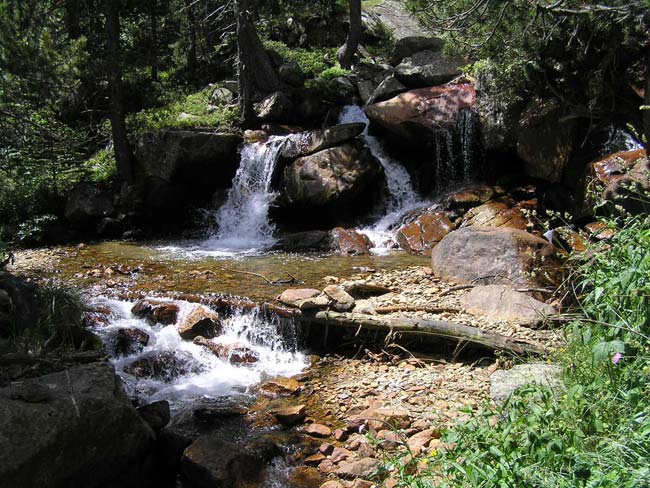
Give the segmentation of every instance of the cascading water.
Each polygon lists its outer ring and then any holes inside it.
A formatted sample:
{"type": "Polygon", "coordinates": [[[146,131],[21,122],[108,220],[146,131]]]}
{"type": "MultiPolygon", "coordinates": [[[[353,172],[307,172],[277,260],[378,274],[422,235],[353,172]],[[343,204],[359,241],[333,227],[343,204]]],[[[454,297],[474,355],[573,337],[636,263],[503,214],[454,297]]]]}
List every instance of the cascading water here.
{"type": "MultiPolygon", "coordinates": [[[[112,360],[129,393],[149,401],[163,400],[184,401],[206,397],[216,398],[238,393],[259,383],[264,375],[281,375],[290,376],[300,372],[308,365],[305,356],[297,351],[295,334],[284,337],[279,334],[277,325],[253,312],[238,313],[223,319],[221,335],[209,341],[218,346],[243,348],[256,356],[257,361],[247,364],[233,364],[226,358],[220,358],[206,347],[182,339],[174,325],[152,325],[130,314],[133,303],[114,300],[108,300],[103,304],[112,310],[110,324],[96,330],[110,351],[114,351],[117,332],[121,329],[136,329],[149,335],[148,344],[142,350],[124,355],[116,355],[112,360]],[[171,368],[169,373],[163,372],[155,376],[137,378],[125,371],[137,360],[153,354],[163,354],[164,367],[171,368]],[[182,371],[174,371],[174,362],[171,354],[187,362],[182,371]]],[[[175,300],[180,309],[178,320],[179,324],[196,305],[175,300]]]]}
{"type": "Polygon", "coordinates": [[[269,208],[276,196],[271,190],[271,182],[274,170],[286,136],[272,136],[267,142],[247,144],[241,151],[241,161],[225,202],[216,213],[215,218],[218,228],[217,234],[203,244],[202,248],[214,251],[227,253],[260,250],[268,247],[274,243],[273,235],[275,228],[269,218],[269,208]]]}
{"type": "Polygon", "coordinates": [[[386,205],[386,213],[372,225],[359,230],[368,236],[375,246],[373,250],[379,253],[386,251],[393,237],[392,228],[400,222],[404,214],[425,204],[418,196],[413,187],[409,173],[402,165],[392,159],[385,151],[377,138],[368,134],[369,120],[362,108],[356,105],[350,105],[343,108],[338,120],[338,124],[355,123],[365,123],[366,127],[361,137],[373,156],[378,160],[383,167],[389,196],[386,205]]]}

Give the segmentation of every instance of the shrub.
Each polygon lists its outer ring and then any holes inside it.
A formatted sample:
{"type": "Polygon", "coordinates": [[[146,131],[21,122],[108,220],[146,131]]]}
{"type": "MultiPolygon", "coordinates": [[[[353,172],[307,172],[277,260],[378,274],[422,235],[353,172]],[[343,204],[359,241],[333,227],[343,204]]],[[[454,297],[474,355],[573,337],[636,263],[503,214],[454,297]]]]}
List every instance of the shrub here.
{"type": "Polygon", "coordinates": [[[336,48],[317,48],[311,49],[297,48],[291,48],[280,41],[264,41],[265,48],[276,51],[283,59],[295,61],[306,74],[313,77],[331,67],[336,63],[336,48]]]}

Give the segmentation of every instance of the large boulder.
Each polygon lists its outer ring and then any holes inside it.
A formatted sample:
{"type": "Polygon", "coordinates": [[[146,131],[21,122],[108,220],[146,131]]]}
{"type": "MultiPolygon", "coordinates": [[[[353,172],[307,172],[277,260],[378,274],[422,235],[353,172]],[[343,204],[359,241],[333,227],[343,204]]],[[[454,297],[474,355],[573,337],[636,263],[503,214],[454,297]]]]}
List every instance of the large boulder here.
{"type": "Polygon", "coordinates": [[[372,104],[386,100],[391,98],[407,90],[407,89],[394,75],[390,75],[381,82],[372,92],[366,101],[367,104],[372,104]]]}
{"type": "Polygon", "coordinates": [[[3,454],[0,458],[0,479],[5,487],[40,487],[47,488],[80,486],[89,487],[128,487],[143,486],[142,466],[152,444],[154,434],[140,417],[126,396],[119,378],[115,374],[112,366],[107,363],[95,363],[73,367],[63,371],[39,377],[22,380],[0,390],[0,449],[3,454]]]}
{"type": "Polygon", "coordinates": [[[507,285],[487,285],[475,287],[461,298],[461,304],[465,310],[474,315],[484,316],[516,322],[522,325],[531,326],[536,326],[553,317],[557,312],[554,307],[518,291],[507,285]]]}
{"type": "Polygon", "coordinates": [[[138,378],[151,378],[156,380],[169,382],[178,377],[191,373],[196,373],[201,370],[190,354],[182,351],[151,351],[128,364],[124,368],[124,372],[138,378]]]}
{"type": "Polygon", "coordinates": [[[175,302],[151,299],[142,299],[137,301],[131,309],[131,313],[136,317],[144,319],[151,324],[161,324],[166,325],[175,324],[177,320],[180,308],[175,302]]]}
{"type": "Polygon", "coordinates": [[[351,201],[369,187],[378,177],[381,173],[381,166],[366,147],[359,141],[353,141],[343,145],[321,151],[298,159],[284,170],[284,180],[285,196],[290,204],[315,206],[324,207],[341,206],[351,201]]]}
{"type": "Polygon", "coordinates": [[[424,50],[403,59],[400,64],[395,67],[395,75],[398,80],[409,88],[428,87],[449,82],[461,73],[461,67],[466,63],[463,59],[447,56],[440,51],[424,50]]]}
{"type": "Polygon", "coordinates": [[[504,227],[488,227],[472,226],[459,229],[447,234],[432,252],[432,269],[437,276],[454,282],[478,284],[496,284],[519,285],[537,287],[554,277],[555,271],[554,248],[548,241],[521,230],[504,227]]]}
{"type": "Polygon", "coordinates": [[[491,201],[469,210],[465,215],[462,222],[461,227],[472,226],[499,227],[510,227],[525,230],[529,222],[520,209],[512,206],[507,202],[503,201],[491,201]]]}
{"type": "Polygon", "coordinates": [[[188,205],[203,205],[209,202],[217,189],[228,189],[239,165],[238,145],[242,142],[241,136],[234,134],[221,134],[203,130],[166,130],[156,133],[144,134],[137,139],[134,146],[135,160],[135,171],[141,200],[144,206],[145,213],[154,219],[163,219],[169,225],[170,215],[181,215],[188,205]]]}
{"type": "Polygon", "coordinates": [[[432,134],[441,128],[455,127],[458,118],[461,111],[474,109],[476,101],[476,92],[473,84],[468,82],[460,82],[408,91],[386,101],[366,106],[365,110],[370,120],[401,140],[410,144],[422,145],[424,139],[430,139],[432,134]]]}
{"type": "Polygon", "coordinates": [[[221,332],[222,326],[219,316],[214,312],[202,306],[198,305],[177,325],[177,329],[182,339],[187,340],[191,340],[198,336],[208,338],[212,338],[216,336],[221,332]]]}
{"type": "Polygon", "coordinates": [[[285,94],[282,92],[278,91],[269,95],[258,104],[256,104],[255,109],[258,118],[264,121],[288,122],[295,119],[295,107],[291,99],[285,94]]]}
{"type": "Polygon", "coordinates": [[[423,214],[414,221],[403,226],[397,232],[396,238],[401,248],[415,254],[425,254],[433,248],[441,239],[455,228],[454,224],[450,220],[445,214],[438,212],[423,214]]]}
{"type": "Polygon", "coordinates": [[[16,332],[15,327],[20,329],[32,326],[38,322],[40,316],[39,307],[39,303],[36,297],[37,287],[35,284],[28,282],[7,272],[0,272],[0,337],[7,338],[16,332]]]}
{"type": "Polygon", "coordinates": [[[321,130],[313,130],[290,135],[285,141],[280,152],[281,156],[286,158],[293,159],[309,155],[325,149],[340,145],[357,137],[365,130],[365,123],[351,123],[338,125],[321,130]]]}
{"type": "Polygon", "coordinates": [[[650,190],[650,164],[644,149],[639,149],[630,151],[619,152],[587,165],[577,190],[576,200],[577,208],[576,213],[580,216],[593,215],[595,206],[602,204],[606,201],[620,205],[629,212],[636,213],[647,211],[650,206],[645,199],[637,197],[650,190]]]}
{"type": "Polygon", "coordinates": [[[67,221],[76,224],[81,224],[86,222],[103,218],[113,213],[114,209],[111,197],[96,186],[88,183],[81,183],[72,190],[65,205],[64,214],[67,221]]]}
{"type": "Polygon", "coordinates": [[[396,40],[390,57],[391,64],[397,65],[405,58],[413,55],[419,52],[426,51],[438,52],[442,50],[444,46],[444,40],[438,38],[419,35],[414,35],[410,36],[406,36],[396,40]]]}
{"type": "Polygon", "coordinates": [[[565,118],[566,112],[557,101],[551,100],[536,100],[530,104],[520,118],[516,148],[518,156],[525,162],[525,170],[529,176],[553,182],[560,182],[577,144],[576,137],[578,125],[576,118],[565,118]]]}
{"type": "Polygon", "coordinates": [[[343,255],[365,255],[369,254],[373,244],[368,237],[364,234],[359,233],[352,229],[345,229],[341,227],[336,227],[331,232],[331,237],[332,249],[343,255]]]}

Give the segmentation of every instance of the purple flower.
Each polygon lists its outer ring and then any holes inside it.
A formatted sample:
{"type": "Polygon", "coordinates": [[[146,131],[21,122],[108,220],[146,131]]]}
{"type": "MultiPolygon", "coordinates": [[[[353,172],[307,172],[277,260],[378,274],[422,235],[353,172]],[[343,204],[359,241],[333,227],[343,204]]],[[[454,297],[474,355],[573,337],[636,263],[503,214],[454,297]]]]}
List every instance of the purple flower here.
{"type": "Polygon", "coordinates": [[[621,359],[622,359],[623,355],[621,352],[616,352],[613,357],[612,359],[612,363],[616,365],[618,364],[621,359]]]}

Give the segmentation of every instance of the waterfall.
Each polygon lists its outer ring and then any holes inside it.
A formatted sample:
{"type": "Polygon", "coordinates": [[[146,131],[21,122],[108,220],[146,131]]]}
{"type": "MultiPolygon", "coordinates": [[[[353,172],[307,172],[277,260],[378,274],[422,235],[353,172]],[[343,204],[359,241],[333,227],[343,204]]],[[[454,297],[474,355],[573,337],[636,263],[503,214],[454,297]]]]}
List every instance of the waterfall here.
{"type": "Polygon", "coordinates": [[[374,252],[386,251],[392,241],[393,235],[392,229],[399,223],[404,215],[415,208],[425,205],[419,198],[413,187],[410,176],[406,169],[388,155],[377,138],[368,134],[369,120],[362,108],[356,105],[350,105],[343,108],[338,120],[338,124],[353,123],[365,123],[366,127],[361,137],[373,156],[379,161],[384,170],[387,187],[389,193],[385,214],[370,226],[360,229],[360,231],[368,236],[374,244],[374,252]]]}
{"type": "Polygon", "coordinates": [[[241,151],[241,161],[225,203],[216,211],[215,218],[218,228],[217,234],[208,240],[204,247],[228,252],[264,249],[274,243],[273,233],[276,227],[269,220],[269,209],[276,195],[270,188],[274,170],[286,136],[273,136],[267,142],[247,144],[241,151]]]}

